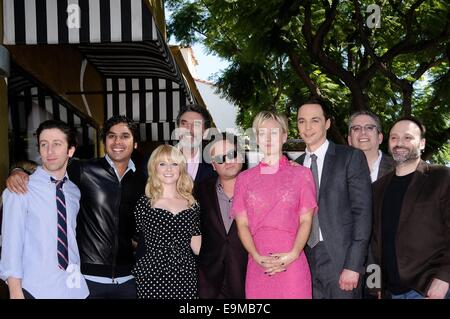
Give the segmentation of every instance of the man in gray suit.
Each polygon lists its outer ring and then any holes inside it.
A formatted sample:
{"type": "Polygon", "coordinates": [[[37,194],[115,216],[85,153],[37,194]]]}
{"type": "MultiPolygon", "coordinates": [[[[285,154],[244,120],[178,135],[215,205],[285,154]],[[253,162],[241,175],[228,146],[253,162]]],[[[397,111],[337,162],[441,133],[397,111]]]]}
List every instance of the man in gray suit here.
{"type": "MultiPolygon", "coordinates": [[[[349,145],[354,147],[363,151],[366,157],[370,172],[371,181],[374,182],[395,169],[395,164],[393,158],[382,152],[379,147],[383,140],[383,136],[381,124],[379,117],[371,112],[367,111],[359,111],[351,114],[348,126],[348,141],[349,145]]],[[[365,283],[371,274],[370,265],[374,263],[374,259],[370,248],[369,247],[368,268],[364,278],[365,283]]],[[[374,292],[365,285],[363,292],[363,299],[371,299],[375,298],[374,292]]]]}
{"type": "Polygon", "coordinates": [[[306,252],[311,269],[313,289],[313,299],[353,299],[361,297],[362,285],[362,276],[365,272],[365,264],[371,230],[372,210],[372,192],[370,175],[366,159],[362,151],[347,146],[337,145],[327,139],[326,135],[331,123],[324,101],[310,100],[299,107],[297,118],[297,123],[300,135],[306,144],[306,152],[295,161],[311,169],[315,178],[318,191],[318,212],[315,216],[306,252]]]}
{"type": "Polygon", "coordinates": [[[350,117],[349,124],[348,141],[349,145],[359,149],[363,151],[366,157],[370,171],[371,180],[374,182],[391,171],[395,168],[393,159],[388,155],[382,152],[379,147],[383,140],[383,135],[380,120],[376,115],[368,111],[360,111],[353,113],[350,117]]]}

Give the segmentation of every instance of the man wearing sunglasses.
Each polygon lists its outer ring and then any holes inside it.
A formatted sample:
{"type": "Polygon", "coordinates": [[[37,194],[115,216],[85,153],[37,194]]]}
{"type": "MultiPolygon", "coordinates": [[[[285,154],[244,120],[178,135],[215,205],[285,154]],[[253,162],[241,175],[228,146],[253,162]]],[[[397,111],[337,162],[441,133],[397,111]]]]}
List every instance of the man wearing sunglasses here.
{"type": "Polygon", "coordinates": [[[363,151],[366,157],[370,171],[372,183],[394,169],[394,163],[392,158],[380,150],[379,147],[383,140],[383,136],[379,117],[368,111],[359,111],[351,115],[349,122],[349,126],[348,141],[349,145],[354,147],[363,151]]]}
{"type": "Polygon", "coordinates": [[[212,165],[218,176],[211,177],[196,185],[194,193],[201,207],[202,245],[199,256],[199,297],[205,299],[245,299],[245,282],[247,259],[247,254],[238,237],[236,224],[229,215],[233,198],[235,181],[237,176],[243,168],[244,157],[238,153],[236,136],[224,134],[216,135],[214,140],[209,145],[212,165]]]}

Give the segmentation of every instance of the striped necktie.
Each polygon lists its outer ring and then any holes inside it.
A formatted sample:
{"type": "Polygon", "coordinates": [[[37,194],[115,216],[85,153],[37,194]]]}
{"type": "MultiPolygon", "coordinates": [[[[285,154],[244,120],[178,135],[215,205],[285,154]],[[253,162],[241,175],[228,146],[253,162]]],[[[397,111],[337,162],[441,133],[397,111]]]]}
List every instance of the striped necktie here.
{"type": "Polygon", "coordinates": [[[56,196],[57,218],[57,249],[58,265],[62,270],[66,270],[69,262],[68,253],[67,225],[65,197],[62,188],[64,183],[68,179],[65,177],[61,180],[56,180],[51,177],[51,181],[56,184],[56,196]]]}

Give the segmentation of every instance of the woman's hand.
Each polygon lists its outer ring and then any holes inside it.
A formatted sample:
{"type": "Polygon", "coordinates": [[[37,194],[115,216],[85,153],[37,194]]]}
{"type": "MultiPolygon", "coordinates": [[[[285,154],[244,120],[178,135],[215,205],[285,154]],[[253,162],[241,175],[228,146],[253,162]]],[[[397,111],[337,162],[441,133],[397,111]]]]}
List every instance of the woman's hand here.
{"type": "Polygon", "coordinates": [[[268,267],[272,267],[273,263],[273,258],[270,256],[263,256],[256,253],[257,254],[252,255],[253,260],[265,270],[263,271],[268,271],[266,270],[268,267]]]}
{"type": "Polygon", "coordinates": [[[280,253],[270,254],[271,262],[269,262],[269,266],[266,270],[266,273],[270,276],[274,275],[277,273],[287,271],[289,265],[293,262],[298,259],[299,255],[299,254],[293,251],[286,253],[280,253]]]}

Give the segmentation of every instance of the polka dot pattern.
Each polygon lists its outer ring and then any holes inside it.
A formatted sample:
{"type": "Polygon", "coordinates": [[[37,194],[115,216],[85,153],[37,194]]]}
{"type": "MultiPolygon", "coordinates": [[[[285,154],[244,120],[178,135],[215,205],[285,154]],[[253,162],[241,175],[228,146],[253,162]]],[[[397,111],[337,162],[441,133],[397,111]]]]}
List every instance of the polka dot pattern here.
{"type": "Polygon", "coordinates": [[[144,235],[145,247],[145,255],[139,259],[133,271],[136,281],[138,298],[165,299],[198,299],[198,268],[190,244],[192,236],[200,235],[199,205],[196,204],[176,214],[164,209],[151,207],[149,199],[143,195],[139,200],[135,209],[136,224],[139,231],[144,235]]]}

